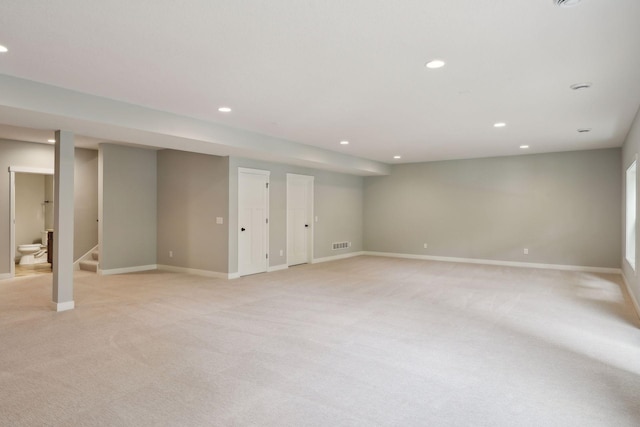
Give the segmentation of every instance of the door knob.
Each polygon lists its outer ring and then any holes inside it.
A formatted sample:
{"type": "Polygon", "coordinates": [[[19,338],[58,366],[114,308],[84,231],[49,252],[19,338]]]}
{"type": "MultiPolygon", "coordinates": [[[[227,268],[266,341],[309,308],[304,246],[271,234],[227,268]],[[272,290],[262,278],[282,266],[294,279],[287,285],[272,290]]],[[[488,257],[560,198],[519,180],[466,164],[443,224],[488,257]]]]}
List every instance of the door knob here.
{"type": "Polygon", "coordinates": [[[309,226],[309,224],[305,224],[305,227],[308,228],[309,226]]]}
{"type": "Polygon", "coordinates": [[[242,226],[241,231],[245,231],[245,228],[243,227],[242,226]]]}

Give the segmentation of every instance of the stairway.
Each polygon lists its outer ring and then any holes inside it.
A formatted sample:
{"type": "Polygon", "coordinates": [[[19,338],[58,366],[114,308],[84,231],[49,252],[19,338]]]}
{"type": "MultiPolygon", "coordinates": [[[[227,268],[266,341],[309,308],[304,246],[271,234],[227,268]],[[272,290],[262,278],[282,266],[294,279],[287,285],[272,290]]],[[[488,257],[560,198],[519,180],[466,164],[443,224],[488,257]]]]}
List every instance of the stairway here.
{"type": "Polygon", "coordinates": [[[97,272],[98,267],[99,263],[98,261],[99,259],[99,252],[96,250],[91,253],[91,257],[92,259],[80,261],[79,265],[81,270],[88,271],[97,272]]]}

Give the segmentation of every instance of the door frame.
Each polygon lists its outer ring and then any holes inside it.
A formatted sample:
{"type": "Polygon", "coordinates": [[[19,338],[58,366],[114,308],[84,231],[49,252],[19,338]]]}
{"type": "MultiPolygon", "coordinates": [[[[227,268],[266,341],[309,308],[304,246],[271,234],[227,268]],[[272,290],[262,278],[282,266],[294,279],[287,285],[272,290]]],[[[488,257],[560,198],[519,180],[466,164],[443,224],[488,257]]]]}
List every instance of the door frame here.
{"type": "Polygon", "coordinates": [[[315,176],[288,173],[286,175],[286,183],[287,187],[286,192],[286,231],[285,235],[286,249],[286,262],[288,267],[290,264],[289,239],[289,227],[291,221],[288,208],[289,204],[289,189],[290,179],[300,179],[305,181],[308,186],[309,193],[309,198],[307,202],[308,214],[308,220],[311,227],[310,234],[307,241],[307,263],[311,264],[313,262],[314,250],[313,252],[314,244],[315,225],[314,218],[314,190],[315,176]]]}
{"type": "Polygon", "coordinates": [[[269,188],[270,184],[270,171],[250,168],[238,167],[238,186],[237,227],[236,231],[237,235],[237,264],[238,276],[242,276],[242,272],[240,271],[241,259],[240,230],[241,222],[241,209],[240,205],[241,197],[240,176],[243,174],[264,175],[267,183],[265,205],[267,221],[265,225],[264,233],[265,251],[266,255],[265,260],[265,267],[264,272],[267,272],[270,264],[270,261],[268,257],[269,251],[269,235],[270,225],[269,221],[270,213],[270,196],[269,188]]]}
{"type": "Polygon", "coordinates": [[[13,166],[9,166],[10,198],[10,240],[9,238],[10,249],[9,253],[11,258],[10,269],[10,278],[15,277],[15,259],[16,255],[15,240],[15,222],[16,218],[15,211],[15,173],[24,173],[44,175],[55,175],[55,169],[39,168],[13,166]]]}

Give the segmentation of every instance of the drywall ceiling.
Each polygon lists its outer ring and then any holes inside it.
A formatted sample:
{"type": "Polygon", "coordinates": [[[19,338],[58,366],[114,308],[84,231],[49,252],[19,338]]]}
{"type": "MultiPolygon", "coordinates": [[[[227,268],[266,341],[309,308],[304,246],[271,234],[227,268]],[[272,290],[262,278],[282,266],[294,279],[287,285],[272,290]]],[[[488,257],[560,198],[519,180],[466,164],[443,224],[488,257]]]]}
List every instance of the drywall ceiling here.
{"type": "MultiPolygon", "coordinates": [[[[408,162],[522,154],[521,144],[530,146],[526,153],[576,150],[621,146],[640,103],[640,2],[636,0],[584,0],[573,8],[556,7],[553,0],[405,0],[401,1],[363,0],[191,1],[151,0],[90,2],[83,0],[48,1],[26,0],[0,0],[0,43],[10,50],[0,55],[0,74],[54,86],[257,134],[383,163],[408,162]],[[436,58],[446,61],[444,68],[428,70],[424,63],[436,58]],[[569,85],[590,81],[590,89],[573,91],[569,85]],[[232,113],[218,113],[219,106],[232,107],[232,113]],[[494,128],[495,122],[506,122],[504,128],[494,128]],[[591,128],[589,133],[577,133],[578,128],[591,128]]],[[[25,118],[20,125],[36,125],[25,118]]],[[[97,129],[89,135],[100,139],[97,129]]]]}

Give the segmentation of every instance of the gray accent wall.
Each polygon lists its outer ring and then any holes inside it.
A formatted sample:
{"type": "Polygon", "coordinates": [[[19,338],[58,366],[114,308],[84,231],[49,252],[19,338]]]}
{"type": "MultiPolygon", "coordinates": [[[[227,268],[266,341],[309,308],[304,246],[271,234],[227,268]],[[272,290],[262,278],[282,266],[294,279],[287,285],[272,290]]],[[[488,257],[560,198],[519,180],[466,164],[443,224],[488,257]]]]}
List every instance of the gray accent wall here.
{"type": "MultiPolygon", "coordinates": [[[[626,170],[633,162],[640,151],[640,109],[637,114],[622,150],[622,164],[620,180],[623,184],[626,180],[626,170]]],[[[623,186],[622,199],[622,210],[623,214],[622,225],[620,230],[621,240],[621,254],[620,261],[622,265],[622,270],[626,280],[636,300],[640,302],[640,279],[637,274],[625,259],[625,246],[626,200],[623,186]]],[[[639,247],[640,235],[637,224],[640,219],[640,198],[636,197],[636,257],[637,258],[639,247]]],[[[636,190],[640,189],[640,180],[636,184],[636,190]]],[[[640,263],[636,260],[636,268],[640,267],[640,263]]],[[[640,178],[640,174],[637,174],[637,179],[640,178]]]]}
{"type": "Polygon", "coordinates": [[[99,212],[100,218],[99,230],[100,238],[100,270],[113,270],[151,266],[156,265],[157,199],[157,160],[156,151],[111,144],[100,144],[99,155],[99,191],[101,195],[99,212]]]}
{"type": "Polygon", "coordinates": [[[272,267],[286,265],[286,173],[314,176],[314,215],[318,217],[318,222],[314,222],[314,259],[329,257],[362,251],[363,245],[362,223],[363,209],[363,177],[323,171],[301,167],[235,157],[229,159],[229,186],[230,190],[229,211],[229,273],[238,272],[238,167],[266,170],[271,172],[270,178],[269,207],[270,212],[269,223],[269,265],[272,267]],[[352,248],[333,251],[330,244],[341,241],[352,241],[352,248]],[[284,251],[280,257],[280,250],[284,251]]]}
{"type": "Polygon", "coordinates": [[[228,252],[229,228],[228,224],[229,202],[229,157],[224,157],[170,150],[158,151],[158,199],[157,203],[158,221],[157,235],[158,239],[158,264],[223,273],[228,273],[228,252]],[[222,218],[223,224],[216,224],[216,218],[222,218]]]}
{"type": "Polygon", "coordinates": [[[599,150],[396,165],[389,176],[364,178],[364,246],[367,251],[519,262],[615,268],[620,268],[621,190],[621,150],[617,148],[599,150]],[[526,247],[529,255],[523,254],[526,247]]]}

